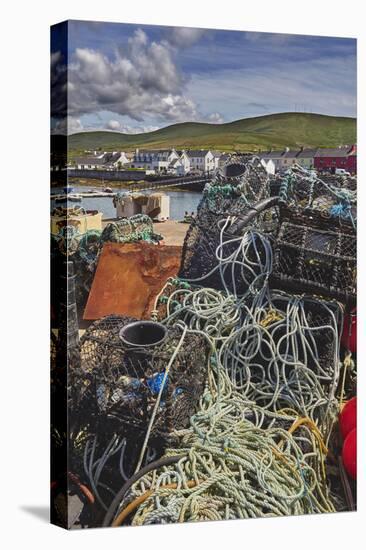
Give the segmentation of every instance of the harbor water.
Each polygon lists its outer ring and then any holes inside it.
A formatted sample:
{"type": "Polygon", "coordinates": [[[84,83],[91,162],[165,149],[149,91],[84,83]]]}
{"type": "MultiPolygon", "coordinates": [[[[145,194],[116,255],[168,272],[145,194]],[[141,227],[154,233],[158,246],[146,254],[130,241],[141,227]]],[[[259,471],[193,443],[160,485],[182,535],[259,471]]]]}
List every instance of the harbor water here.
{"type": "MultiPolygon", "coordinates": [[[[189,214],[196,211],[203,194],[199,192],[179,190],[175,191],[171,190],[162,190],[166,194],[170,196],[170,219],[175,220],[183,220],[186,211],[189,214]]],[[[86,210],[98,210],[103,213],[103,219],[114,218],[116,214],[116,210],[113,204],[113,199],[112,196],[110,197],[82,198],[81,203],[70,203],[73,204],[83,206],[86,210]]],[[[93,189],[100,191],[100,187],[73,186],[75,193],[79,193],[86,192],[93,189]]],[[[154,191],[142,191],[148,194],[154,191]]],[[[62,191],[54,189],[53,193],[62,191]]],[[[120,191],[125,192],[122,188],[120,191]]],[[[113,189],[114,193],[117,190],[113,189]]]]}

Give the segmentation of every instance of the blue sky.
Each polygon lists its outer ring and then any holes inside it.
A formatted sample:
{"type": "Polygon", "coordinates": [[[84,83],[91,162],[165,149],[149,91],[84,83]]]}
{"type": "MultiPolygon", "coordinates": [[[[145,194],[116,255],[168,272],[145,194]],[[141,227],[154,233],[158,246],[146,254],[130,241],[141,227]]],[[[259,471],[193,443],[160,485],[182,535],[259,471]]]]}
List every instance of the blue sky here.
{"type": "MultiPolygon", "coordinates": [[[[53,46],[54,57],[59,65],[68,61],[68,133],[82,130],[101,129],[129,132],[147,131],[179,122],[198,121],[217,123],[227,122],[241,118],[288,111],[301,111],[343,116],[356,116],[356,39],[324,37],[139,25],[70,21],[68,25],[69,49],[64,51],[61,40],[54,40],[53,46]]],[[[55,124],[64,124],[60,119],[55,124]]]]}

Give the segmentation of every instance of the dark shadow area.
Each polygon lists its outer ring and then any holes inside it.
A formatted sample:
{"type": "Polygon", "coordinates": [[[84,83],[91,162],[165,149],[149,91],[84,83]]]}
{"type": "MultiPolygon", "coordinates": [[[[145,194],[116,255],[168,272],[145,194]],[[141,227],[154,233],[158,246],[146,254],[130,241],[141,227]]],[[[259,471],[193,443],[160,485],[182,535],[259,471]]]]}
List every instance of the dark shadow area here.
{"type": "Polygon", "coordinates": [[[25,512],[45,522],[49,523],[50,519],[50,511],[48,506],[20,506],[20,509],[25,512]]]}

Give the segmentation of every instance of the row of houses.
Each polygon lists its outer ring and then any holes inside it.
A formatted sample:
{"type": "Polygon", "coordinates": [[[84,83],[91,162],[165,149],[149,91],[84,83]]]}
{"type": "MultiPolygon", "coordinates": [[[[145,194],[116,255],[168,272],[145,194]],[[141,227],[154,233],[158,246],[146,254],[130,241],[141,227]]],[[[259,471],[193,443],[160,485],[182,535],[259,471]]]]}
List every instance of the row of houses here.
{"type": "Polygon", "coordinates": [[[204,172],[210,172],[218,168],[220,164],[221,154],[215,151],[205,150],[177,150],[173,148],[164,150],[144,150],[136,149],[134,153],[118,152],[86,152],[86,156],[74,158],[72,166],[81,170],[94,170],[98,169],[109,170],[114,170],[127,168],[138,169],[142,169],[152,173],[168,173],[181,176],[193,171],[204,172]]]}
{"type": "Polygon", "coordinates": [[[275,172],[281,171],[285,170],[295,164],[299,164],[305,168],[314,169],[319,172],[332,172],[340,168],[352,174],[356,174],[357,170],[357,149],[355,144],[351,146],[343,146],[336,148],[302,148],[295,150],[287,148],[281,151],[269,151],[265,153],[260,153],[260,157],[266,164],[271,163],[275,172]]]}
{"type": "MultiPolygon", "coordinates": [[[[116,170],[128,168],[144,170],[148,173],[163,173],[181,176],[191,172],[209,173],[223,166],[230,155],[205,149],[197,150],[177,150],[173,148],[169,149],[155,150],[137,149],[133,152],[111,152],[87,151],[84,156],[75,158],[72,166],[81,170],[116,170]]],[[[333,148],[308,148],[292,149],[286,148],[280,151],[270,151],[258,154],[269,172],[273,173],[285,170],[295,164],[299,164],[305,168],[314,169],[320,172],[333,172],[339,167],[352,174],[357,173],[357,154],[356,145],[333,148]]]]}

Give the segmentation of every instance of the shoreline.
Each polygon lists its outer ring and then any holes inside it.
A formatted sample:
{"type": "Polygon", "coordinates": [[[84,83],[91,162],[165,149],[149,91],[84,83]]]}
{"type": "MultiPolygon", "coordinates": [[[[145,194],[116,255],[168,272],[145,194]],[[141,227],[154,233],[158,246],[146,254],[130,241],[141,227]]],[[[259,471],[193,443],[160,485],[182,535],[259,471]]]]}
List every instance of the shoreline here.
{"type": "MultiPolygon", "coordinates": [[[[130,187],[134,187],[134,192],[142,192],[147,190],[142,187],[148,183],[144,179],[142,184],[141,189],[137,189],[140,182],[132,181],[120,182],[110,181],[106,182],[102,182],[99,180],[90,179],[86,180],[83,178],[74,183],[72,180],[77,178],[69,178],[69,182],[72,184],[70,185],[76,187],[103,188],[110,187],[111,189],[128,191],[131,190],[130,187]]],[[[198,194],[202,194],[202,191],[200,191],[189,189],[183,187],[164,185],[156,190],[157,192],[166,190],[170,191],[187,192],[198,194]]]]}

